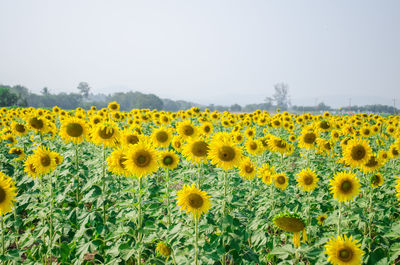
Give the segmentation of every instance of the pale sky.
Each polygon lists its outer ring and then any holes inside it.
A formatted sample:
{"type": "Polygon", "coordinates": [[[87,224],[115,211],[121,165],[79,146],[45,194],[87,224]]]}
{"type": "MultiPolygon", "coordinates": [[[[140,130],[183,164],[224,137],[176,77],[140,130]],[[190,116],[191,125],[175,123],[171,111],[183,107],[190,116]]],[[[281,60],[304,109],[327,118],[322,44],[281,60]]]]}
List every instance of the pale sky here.
{"type": "Polygon", "coordinates": [[[129,90],[152,93],[164,98],[181,99],[206,104],[261,103],[265,97],[273,94],[273,85],[278,82],[286,82],[289,86],[292,103],[312,105],[319,100],[332,105],[346,105],[351,97],[354,105],[377,103],[392,105],[395,97],[400,104],[400,1],[396,0],[316,0],[312,1],[222,0],[180,1],[170,0],[114,1],[88,0],[0,0],[0,83],[12,85],[21,84],[38,93],[45,85],[52,93],[77,91],[76,87],[80,81],[87,81],[95,93],[110,93],[129,90]]]}

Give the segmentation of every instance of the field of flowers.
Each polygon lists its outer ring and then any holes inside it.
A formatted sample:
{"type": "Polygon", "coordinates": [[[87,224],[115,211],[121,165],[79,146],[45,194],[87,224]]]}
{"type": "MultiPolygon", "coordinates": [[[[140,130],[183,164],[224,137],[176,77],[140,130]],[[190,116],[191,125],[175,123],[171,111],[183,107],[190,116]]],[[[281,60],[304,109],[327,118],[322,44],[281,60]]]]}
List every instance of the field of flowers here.
{"type": "Polygon", "coordinates": [[[68,111],[55,107],[51,110],[28,108],[0,109],[0,210],[1,226],[0,259],[3,264],[259,264],[395,264],[400,262],[400,175],[400,116],[385,116],[373,114],[361,114],[346,116],[281,113],[271,114],[264,111],[240,114],[193,109],[175,113],[135,109],[128,112],[120,111],[117,102],[111,102],[107,109],[74,110],[68,111]]]}

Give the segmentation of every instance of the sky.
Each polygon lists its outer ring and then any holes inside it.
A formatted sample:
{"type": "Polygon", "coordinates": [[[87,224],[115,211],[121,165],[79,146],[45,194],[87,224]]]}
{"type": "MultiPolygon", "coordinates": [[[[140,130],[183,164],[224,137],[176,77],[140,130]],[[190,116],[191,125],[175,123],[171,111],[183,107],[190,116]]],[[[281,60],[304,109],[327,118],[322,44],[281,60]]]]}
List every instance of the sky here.
{"type": "Polygon", "coordinates": [[[11,85],[22,84],[38,94],[43,87],[48,87],[52,93],[67,92],[77,92],[76,86],[82,81],[88,82],[94,93],[110,93],[129,90],[155,94],[163,98],[180,99],[203,104],[238,104],[260,103],[274,92],[274,84],[281,82],[288,84],[292,104],[313,105],[320,102],[335,106],[359,105],[375,103],[393,105],[393,98],[400,103],[400,0],[377,1],[373,0],[278,0],[274,1],[262,0],[145,0],[139,1],[123,0],[0,0],[0,83],[11,85]]]}

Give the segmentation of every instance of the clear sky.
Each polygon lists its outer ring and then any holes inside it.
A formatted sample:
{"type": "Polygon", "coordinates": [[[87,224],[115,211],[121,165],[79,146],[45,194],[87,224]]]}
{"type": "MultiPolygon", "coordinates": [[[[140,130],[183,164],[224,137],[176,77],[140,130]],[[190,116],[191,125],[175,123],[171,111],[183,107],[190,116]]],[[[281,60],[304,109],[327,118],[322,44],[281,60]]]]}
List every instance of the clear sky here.
{"type": "Polygon", "coordinates": [[[396,0],[316,0],[312,1],[222,0],[158,0],[127,1],[113,0],[0,0],[0,83],[12,85],[21,84],[38,93],[45,85],[52,92],[75,91],[79,81],[86,81],[92,86],[93,92],[104,93],[133,90],[175,99],[182,99],[200,103],[229,104],[237,103],[242,104],[262,102],[265,97],[273,94],[273,85],[278,82],[286,82],[289,86],[292,103],[312,105],[319,101],[334,105],[346,105],[351,97],[353,104],[379,103],[392,105],[395,97],[400,104],[400,1],[396,0]]]}

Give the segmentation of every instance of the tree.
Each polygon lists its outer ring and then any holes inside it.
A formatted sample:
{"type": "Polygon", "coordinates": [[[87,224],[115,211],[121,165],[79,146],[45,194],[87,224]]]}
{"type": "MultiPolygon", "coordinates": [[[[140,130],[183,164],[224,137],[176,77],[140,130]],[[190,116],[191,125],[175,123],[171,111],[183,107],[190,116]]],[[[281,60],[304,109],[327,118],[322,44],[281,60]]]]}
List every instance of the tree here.
{"type": "Polygon", "coordinates": [[[232,106],[231,104],[230,111],[234,112],[238,112],[242,111],[242,107],[238,104],[233,104],[232,106]]]}
{"type": "Polygon", "coordinates": [[[287,84],[283,83],[278,83],[274,85],[275,92],[272,97],[268,97],[264,100],[268,103],[270,103],[275,102],[277,107],[284,109],[287,109],[290,104],[289,91],[289,87],[287,84]]]}
{"type": "Polygon", "coordinates": [[[11,106],[16,104],[18,100],[18,96],[15,94],[10,92],[10,89],[6,87],[0,87],[0,106],[3,107],[11,106]]]}
{"type": "Polygon", "coordinates": [[[83,97],[87,99],[89,95],[90,89],[90,87],[88,83],[86,82],[80,82],[77,88],[78,88],[78,89],[83,97]]]}
{"type": "Polygon", "coordinates": [[[46,87],[45,87],[41,90],[41,94],[45,96],[48,96],[50,93],[48,88],[46,87]]]}

